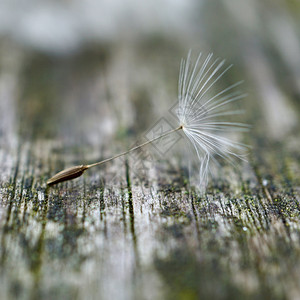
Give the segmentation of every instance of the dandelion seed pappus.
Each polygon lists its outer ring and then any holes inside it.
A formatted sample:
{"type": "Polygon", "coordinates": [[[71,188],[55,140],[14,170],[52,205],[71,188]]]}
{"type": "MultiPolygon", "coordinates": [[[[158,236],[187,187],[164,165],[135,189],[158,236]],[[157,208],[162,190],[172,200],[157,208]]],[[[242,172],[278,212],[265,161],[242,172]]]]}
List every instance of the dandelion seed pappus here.
{"type": "Polygon", "coordinates": [[[227,137],[225,133],[236,131],[245,131],[250,127],[246,124],[235,122],[227,121],[222,118],[243,113],[239,110],[231,110],[229,104],[244,98],[247,95],[235,90],[242,82],[242,80],[225,88],[218,89],[218,84],[223,75],[233,66],[231,65],[225,67],[225,60],[213,59],[213,53],[204,58],[200,53],[194,65],[191,60],[191,50],[186,60],[182,59],[180,68],[178,88],[178,104],[177,115],[179,122],[186,137],[192,145],[200,163],[199,172],[199,187],[204,191],[208,182],[208,176],[211,172],[211,164],[220,165],[216,158],[220,157],[235,166],[235,158],[245,160],[246,145],[227,137]]]}

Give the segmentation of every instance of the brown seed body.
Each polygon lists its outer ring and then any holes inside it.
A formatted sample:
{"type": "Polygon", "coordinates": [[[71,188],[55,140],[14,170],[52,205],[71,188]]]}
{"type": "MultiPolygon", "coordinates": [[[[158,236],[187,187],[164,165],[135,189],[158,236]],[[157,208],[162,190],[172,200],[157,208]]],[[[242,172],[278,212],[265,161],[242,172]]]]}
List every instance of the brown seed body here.
{"type": "Polygon", "coordinates": [[[86,165],[81,165],[77,166],[71,167],[60,172],[56,174],[47,181],[48,186],[49,185],[53,185],[58,183],[76,178],[82,175],[87,168],[88,170],[88,166],[86,165]]]}

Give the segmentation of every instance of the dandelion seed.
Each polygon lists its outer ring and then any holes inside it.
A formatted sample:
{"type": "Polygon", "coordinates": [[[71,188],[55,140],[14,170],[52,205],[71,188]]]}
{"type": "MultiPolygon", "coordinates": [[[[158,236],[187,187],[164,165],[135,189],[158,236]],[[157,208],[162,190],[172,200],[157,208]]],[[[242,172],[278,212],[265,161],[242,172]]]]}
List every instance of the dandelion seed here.
{"type": "Polygon", "coordinates": [[[53,185],[58,183],[61,182],[73,179],[81,176],[84,172],[84,171],[88,169],[88,166],[84,165],[81,165],[77,166],[71,167],[60,172],[55,175],[47,181],[48,186],[49,185],[53,185]]]}
{"type": "Polygon", "coordinates": [[[222,135],[226,132],[241,131],[247,130],[248,125],[236,122],[229,122],[220,118],[232,115],[241,114],[240,110],[228,110],[229,103],[242,99],[246,95],[233,90],[243,82],[235,83],[222,90],[215,92],[215,87],[224,74],[233,66],[224,67],[226,61],[218,59],[213,60],[213,55],[209,54],[206,58],[202,58],[201,53],[193,66],[191,62],[191,50],[186,60],[182,60],[180,68],[178,90],[178,107],[177,114],[179,121],[179,127],[166,132],[162,135],[124,152],[105,160],[88,165],[82,165],[69,168],[58,173],[48,180],[46,184],[51,185],[79,177],[89,168],[103,164],[125,155],[177,131],[182,130],[194,149],[199,162],[199,186],[203,191],[207,184],[212,162],[218,165],[217,157],[221,157],[230,163],[234,165],[234,158],[245,159],[242,153],[246,150],[246,145],[232,140],[222,135]]]}

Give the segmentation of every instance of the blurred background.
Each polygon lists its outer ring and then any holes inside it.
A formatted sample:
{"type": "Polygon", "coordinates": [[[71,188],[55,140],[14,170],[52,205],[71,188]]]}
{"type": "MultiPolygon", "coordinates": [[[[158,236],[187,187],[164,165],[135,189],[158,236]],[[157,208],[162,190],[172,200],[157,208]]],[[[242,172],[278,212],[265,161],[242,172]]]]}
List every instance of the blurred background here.
{"type": "Polygon", "coordinates": [[[180,59],[186,56],[189,49],[193,49],[194,54],[211,52],[235,65],[228,78],[223,80],[233,81],[246,80],[243,88],[248,94],[245,104],[248,113],[243,117],[255,127],[253,132],[270,140],[281,141],[298,131],[298,119],[300,87],[300,2],[296,0],[178,0],[151,1],[121,0],[112,1],[104,0],[27,1],[2,0],[0,4],[0,136],[6,144],[13,143],[17,140],[31,140],[39,138],[59,139],[65,144],[101,144],[108,139],[132,135],[134,142],[134,136],[142,134],[167,112],[176,101],[178,76],[180,59]]]}
{"type": "Polygon", "coordinates": [[[294,0],[50,0],[0,0],[0,267],[0,295],[0,299],[81,299],[91,298],[98,299],[177,299],[216,299],[299,299],[299,228],[300,154],[299,150],[300,74],[300,0],[294,0]],[[50,189],[46,188],[46,180],[65,167],[109,157],[145,139],[146,134],[162,117],[171,126],[176,126],[176,120],[171,112],[177,101],[177,89],[180,60],[186,57],[191,48],[195,58],[200,51],[205,56],[212,51],[216,57],[225,58],[227,65],[234,65],[222,80],[224,86],[244,80],[240,88],[249,95],[237,104],[247,112],[238,119],[253,126],[251,130],[240,138],[252,147],[247,164],[241,164],[242,172],[224,168],[225,176],[209,186],[206,197],[196,197],[190,191],[179,156],[166,154],[155,168],[145,168],[145,176],[134,164],[145,160],[130,156],[128,166],[121,159],[89,172],[80,178],[50,189]],[[168,287],[169,297],[158,296],[168,287]]]}

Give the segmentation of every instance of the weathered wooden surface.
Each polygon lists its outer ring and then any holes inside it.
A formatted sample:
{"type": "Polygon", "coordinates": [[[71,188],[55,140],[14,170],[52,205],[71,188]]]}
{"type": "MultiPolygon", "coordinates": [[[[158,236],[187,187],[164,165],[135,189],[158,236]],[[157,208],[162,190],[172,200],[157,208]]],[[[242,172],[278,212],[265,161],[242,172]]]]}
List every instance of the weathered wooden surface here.
{"type": "MultiPolygon", "coordinates": [[[[164,156],[156,155],[154,149],[90,170],[81,178],[49,188],[45,185],[48,178],[65,167],[98,160],[120,152],[135,144],[164,115],[173,120],[169,110],[175,102],[179,60],[185,53],[168,42],[161,42],[150,51],[146,42],[135,49],[128,47],[96,48],[70,58],[55,58],[36,54],[12,53],[13,60],[5,60],[8,49],[2,49],[0,84],[1,125],[0,156],[1,165],[0,182],[0,299],[300,299],[300,212],[299,181],[300,167],[299,144],[299,106],[292,97],[278,98],[275,105],[265,97],[266,89],[274,87],[270,81],[263,86],[258,84],[269,71],[260,60],[251,61],[251,57],[245,58],[248,79],[255,93],[249,95],[244,104],[247,111],[244,119],[255,126],[243,139],[253,147],[249,155],[249,163],[241,164],[237,171],[227,167],[222,178],[210,184],[205,195],[196,194],[188,184],[187,174],[177,152],[171,150],[164,156]],[[146,165],[141,166],[141,156],[146,160],[146,165]],[[276,104],[283,108],[278,113],[276,104]]],[[[185,147],[181,139],[176,148],[185,147]]]]}

